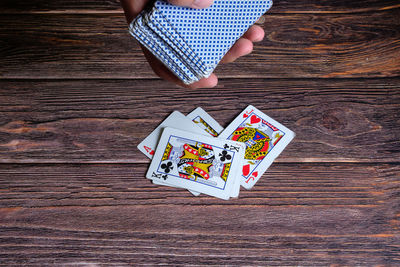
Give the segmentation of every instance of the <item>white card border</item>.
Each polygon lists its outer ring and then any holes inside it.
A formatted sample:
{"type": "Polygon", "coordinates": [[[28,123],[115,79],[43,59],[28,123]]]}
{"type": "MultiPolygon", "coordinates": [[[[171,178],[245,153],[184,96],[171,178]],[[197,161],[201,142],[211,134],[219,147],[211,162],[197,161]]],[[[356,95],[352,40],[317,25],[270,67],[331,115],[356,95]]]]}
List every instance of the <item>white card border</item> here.
{"type": "Polygon", "coordinates": [[[187,117],[196,124],[194,121],[195,118],[199,117],[204,120],[207,124],[209,124],[211,128],[217,132],[217,136],[216,137],[225,129],[212,117],[203,109],[201,107],[197,107],[197,108],[188,114],[187,117]]]}
{"type": "Polygon", "coordinates": [[[202,142],[211,144],[216,147],[215,142],[228,143],[241,147],[235,156],[240,158],[232,162],[230,174],[227,179],[224,189],[220,189],[192,181],[174,177],[169,175],[167,183],[209,195],[227,200],[230,196],[235,180],[240,178],[238,171],[242,165],[242,160],[244,156],[244,147],[241,143],[229,140],[221,140],[216,138],[198,134],[190,133],[180,130],[166,127],[163,131],[159,144],[145,178],[152,180],[157,179],[151,176],[158,168],[158,166],[164,152],[164,148],[168,141],[171,135],[178,135],[183,138],[193,139],[197,139],[202,142]]]}
{"type": "Polygon", "coordinates": [[[263,112],[251,105],[249,105],[239,114],[219,136],[219,138],[226,139],[235,131],[240,124],[254,113],[259,117],[269,122],[274,126],[280,130],[285,133],[281,140],[278,143],[268,154],[247,177],[243,177],[241,169],[241,185],[247,189],[251,189],[257,182],[262,176],[265,172],[284,149],[293,139],[295,137],[295,133],[283,125],[267,115],[263,112]],[[246,180],[250,180],[252,173],[257,170],[258,170],[259,176],[249,183],[246,183],[246,180]],[[245,118],[242,118],[245,114],[249,115],[245,118]],[[256,113],[262,114],[264,116],[260,116],[256,113]],[[263,171],[259,171],[260,169],[263,171]]]}

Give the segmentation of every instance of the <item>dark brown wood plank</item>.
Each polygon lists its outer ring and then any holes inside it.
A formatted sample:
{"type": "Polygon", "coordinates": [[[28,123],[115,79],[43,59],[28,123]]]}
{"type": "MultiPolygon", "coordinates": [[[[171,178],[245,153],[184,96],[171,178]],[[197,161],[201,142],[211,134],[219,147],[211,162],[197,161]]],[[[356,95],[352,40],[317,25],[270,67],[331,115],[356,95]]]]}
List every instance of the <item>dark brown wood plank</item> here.
{"type": "Polygon", "coordinates": [[[225,127],[250,103],[296,132],[297,136],[277,160],[279,162],[400,162],[400,125],[399,121],[400,99],[400,79],[375,79],[347,80],[330,79],[311,80],[229,79],[221,81],[219,88],[198,90],[182,89],[162,81],[142,80],[95,80],[39,81],[0,81],[0,161],[9,163],[36,162],[124,162],[128,163],[148,162],[147,158],[138,151],[136,147],[167,115],[176,109],[186,114],[200,105],[225,127]]]}
{"type": "Polygon", "coordinates": [[[394,9],[398,9],[400,6],[399,2],[395,0],[382,0],[384,1],[376,0],[358,0],[354,1],[338,0],[312,0],[310,1],[306,0],[302,1],[280,0],[275,0],[273,4],[273,8],[269,11],[272,13],[327,13],[325,14],[334,13],[346,13],[369,12],[374,12],[378,11],[394,9]]]}
{"type": "Polygon", "coordinates": [[[399,265],[399,194],[398,179],[400,170],[398,165],[354,164],[275,164],[251,191],[242,190],[239,200],[224,201],[204,196],[194,197],[184,190],[152,185],[143,177],[148,164],[96,165],[28,165],[15,165],[1,164],[0,169],[1,196],[0,203],[0,255],[2,265],[19,264],[57,265],[92,264],[169,264],[178,265],[203,264],[226,265],[294,265],[298,266],[345,265],[356,266],[399,265]]]}
{"type": "MultiPolygon", "coordinates": [[[[275,0],[272,8],[269,12],[272,13],[344,13],[367,12],[378,11],[399,8],[399,4],[398,1],[392,0],[368,0],[370,1],[360,0],[351,1],[337,0],[324,1],[316,0],[309,1],[303,0],[296,1],[282,0],[275,0]]],[[[22,13],[45,12],[60,12],[67,13],[78,12],[82,13],[105,12],[122,12],[119,0],[87,0],[83,1],[69,0],[63,0],[47,1],[43,0],[21,1],[4,0],[0,2],[0,13],[22,13]]]]}
{"type": "MultiPolygon", "coordinates": [[[[386,11],[357,14],[305,14],[269,15],[265,16],[266,37],[262,43],[257,44],[253,53],[240,59],[236,63],[219,66],[216,71],[219,76],[225,78],[322,78],[389,77],[400,76],[400,9],[386,11]]],[[[52,14],[39,14],[35,15],[0,15],[0,78],[58,78],[156,78],[146,61],[134,39],[128,34],[125,20],[122,14],[99,15],[87,14],[68,15],[52,14]]]]}

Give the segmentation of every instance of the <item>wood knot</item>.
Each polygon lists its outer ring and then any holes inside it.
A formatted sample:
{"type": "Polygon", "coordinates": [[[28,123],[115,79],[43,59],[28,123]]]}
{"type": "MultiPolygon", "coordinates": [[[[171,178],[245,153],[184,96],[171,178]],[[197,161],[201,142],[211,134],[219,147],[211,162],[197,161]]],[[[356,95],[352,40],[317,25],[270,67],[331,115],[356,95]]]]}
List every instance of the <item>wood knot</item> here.
{"type": "Polygon", "coordinates": [[[339,118],[334,115],[335,111],[331,110],[328,111],[322,115],[321,125],[327,129],[332,130],[336,130],[340,128],[343,128],[343,123],[339,118]]]}

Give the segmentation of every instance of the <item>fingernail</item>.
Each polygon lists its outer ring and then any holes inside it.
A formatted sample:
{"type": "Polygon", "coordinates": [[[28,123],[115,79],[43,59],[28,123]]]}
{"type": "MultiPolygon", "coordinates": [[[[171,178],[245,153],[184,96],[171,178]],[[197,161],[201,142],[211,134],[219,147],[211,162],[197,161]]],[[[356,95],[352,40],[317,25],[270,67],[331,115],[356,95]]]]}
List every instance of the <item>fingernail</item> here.
{"type": "Polygon", "coordinates": [[[194,0],[192,5],[191,6],[192,8],[196,8],[200,9],[209,7],[213,2],[213,0],[194,0]]]}

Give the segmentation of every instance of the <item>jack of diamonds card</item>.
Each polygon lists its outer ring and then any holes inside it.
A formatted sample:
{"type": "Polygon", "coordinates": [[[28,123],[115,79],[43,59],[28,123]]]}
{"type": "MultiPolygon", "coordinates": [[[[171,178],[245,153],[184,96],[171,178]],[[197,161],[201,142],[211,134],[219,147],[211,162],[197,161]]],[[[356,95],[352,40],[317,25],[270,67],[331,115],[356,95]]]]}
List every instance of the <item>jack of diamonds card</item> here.
{"type": "Polygon", "coordinates": [[[239,143],[226,140],[221,140],[201,135],[196,135],[182,131],[170,128],[166,128],[164,131],[151,165],[147,174],[147,178],[152,179],[162,179],[171,184],[221,198],[228,199],[233,188],[235,180],[239,178],[238,172],[242,165],[242,161],[244,153],[244,146],[239,143]]]}
{"type": "Polygon", "coordinates": [[[216,137],[221,133],[223,129],[218,122],[214,119],[206,112],[200,107],[198,107],[193,111],[186,116],[194,122],[194,123],[212,136],[216,137]]]}
{"type": "Polygon", "coordinates": [[[241,142],[246,145],[246,149],[243,163],[241,185],[247,189],[250,189],[260,178],[266,170],[267,170],[274,160],[283,150],[295,136],[294,132],[293,132],[281,124],[266,115],[254,107],[250,105],[220,134],[220,138],[241,142]]]}

